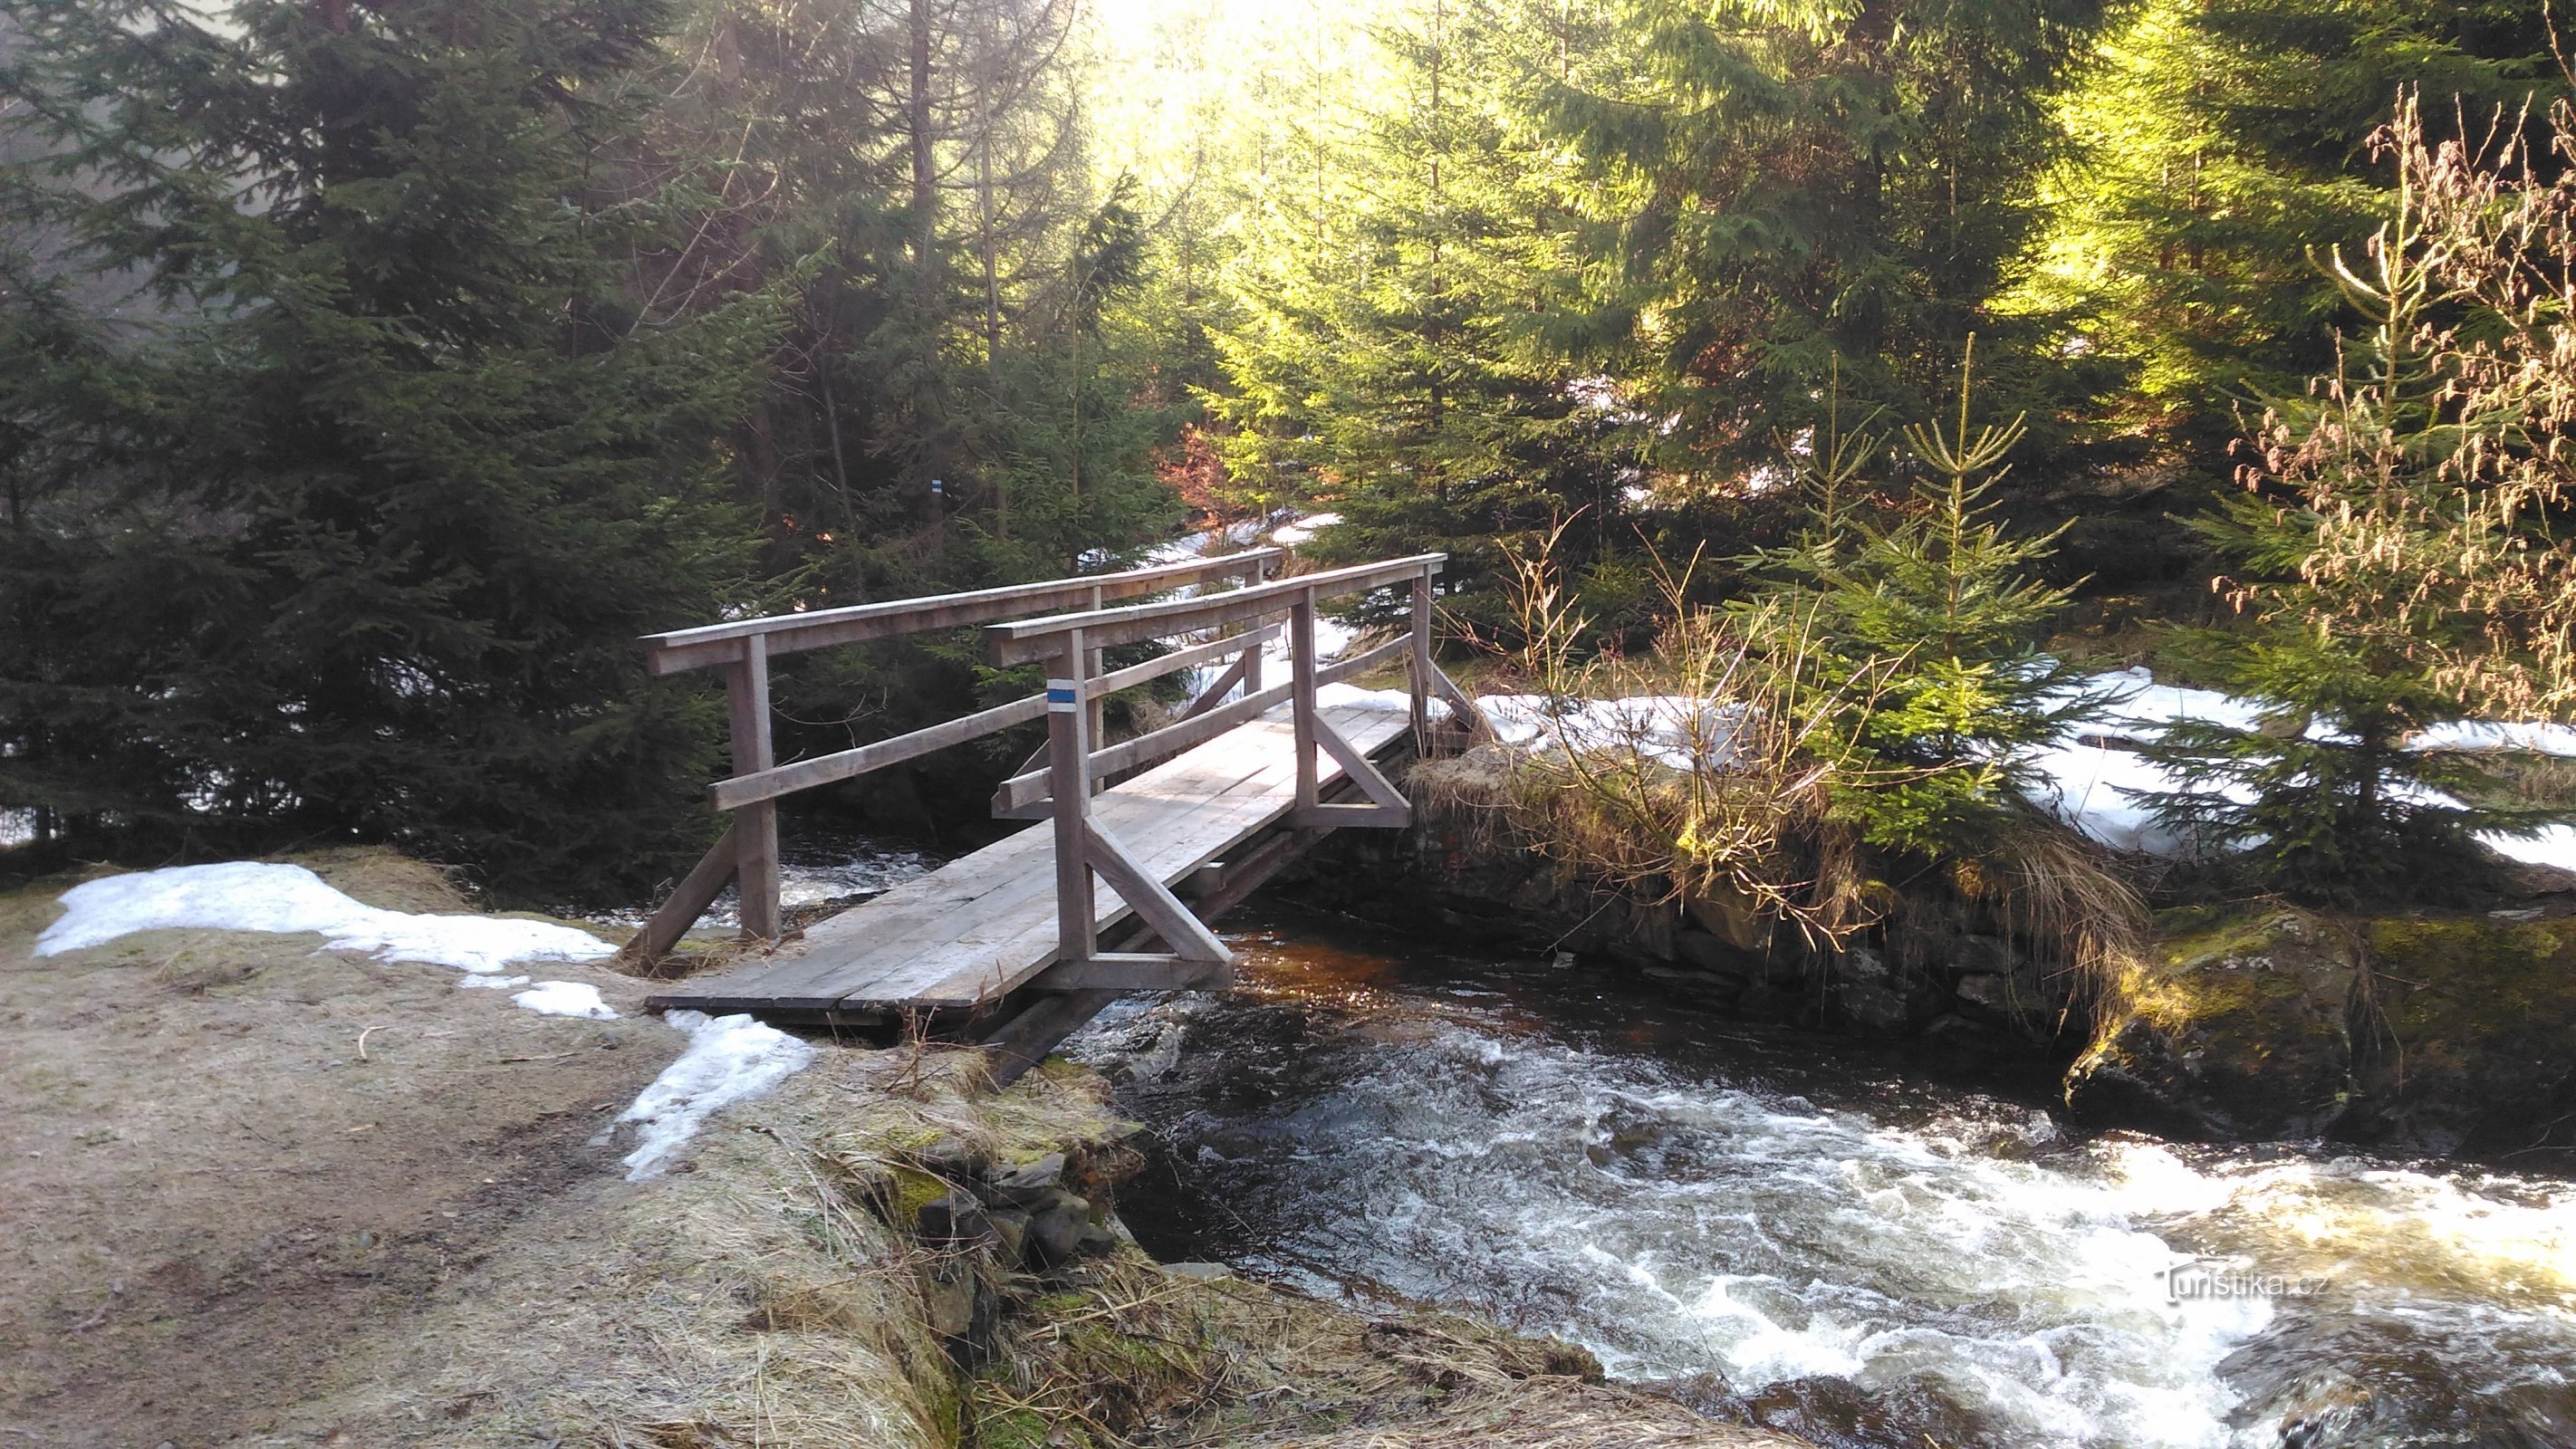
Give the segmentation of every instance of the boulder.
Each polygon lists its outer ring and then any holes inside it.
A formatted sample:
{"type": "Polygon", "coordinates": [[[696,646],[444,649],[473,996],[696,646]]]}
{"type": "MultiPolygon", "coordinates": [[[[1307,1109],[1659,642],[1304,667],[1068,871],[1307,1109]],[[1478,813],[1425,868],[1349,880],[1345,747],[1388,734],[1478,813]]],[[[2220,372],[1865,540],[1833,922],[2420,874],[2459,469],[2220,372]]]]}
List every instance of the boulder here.
{"type": "Polygon", "coordinates": [[[1674,958],[1700,972],[1713,973],[1740,981],[1761,975],[1765,969],[1761,957],[1713,933],[1686,926],[1673,934],[1674,958]]]}
{"type": "Polygon", "coordinates": [[[1034,1208],[1044,1203],[1062,1184],[1066,1168],[1066,1158],[1062,1152],[1051,1152],[1033,1160],[994,1170],[986,1180],[984,1198],[996,1206],[1019,1209],[1034,1208]]]}

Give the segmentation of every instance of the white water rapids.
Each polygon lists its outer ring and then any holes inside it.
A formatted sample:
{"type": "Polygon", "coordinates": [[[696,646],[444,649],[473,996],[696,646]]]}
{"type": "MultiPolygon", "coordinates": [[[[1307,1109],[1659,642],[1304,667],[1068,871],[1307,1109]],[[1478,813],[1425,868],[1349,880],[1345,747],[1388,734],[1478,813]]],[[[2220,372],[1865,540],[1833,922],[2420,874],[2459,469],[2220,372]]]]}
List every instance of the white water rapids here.
{"type": "Polygon", "coordinates": [[[1233,1261],[1316,1291],[1468,1308],[1585,1344],[1615,1376],[1659,1381],[1722,1373],[1717,1410],[1848,1444],[2066,1446],[2564,1445],[2576,1442],[2576,1193],[2565,1181],[2284,1148],[2204,1148],[2068,1130],[2035,1105],[1934,1081],[1900,1061],[1855,1059],[1824,1039],[1770,1034],[1488,962],[1440,961],[1382,938],[1355,951],[1318,945],[1306,925],[1245,940],[1248,991],[1133,1010],[1095,1030],[1083,1052],[1132,1078],[1123,1099],[1166,1140],[1170,1220],[1137,1225],[1151,1247],[1233,1261]]]}

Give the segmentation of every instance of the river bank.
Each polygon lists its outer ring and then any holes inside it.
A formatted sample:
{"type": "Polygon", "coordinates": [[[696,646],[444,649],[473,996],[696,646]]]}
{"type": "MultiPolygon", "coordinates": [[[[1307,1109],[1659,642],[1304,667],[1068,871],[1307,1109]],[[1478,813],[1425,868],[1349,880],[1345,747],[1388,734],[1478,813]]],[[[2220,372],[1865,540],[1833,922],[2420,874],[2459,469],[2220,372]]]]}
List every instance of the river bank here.
{"type": "Polygon", "coordinates": [[[0,1206],[0,1428],[36,1445],[518,1445],[1080,1449],[1126,1443],[1352,1446],[1655,1445],[1795,1449],[1605,1377],[1585,1352],[1423,1306],[1355,1310],[1203,1265],[1164,1268],[1133,1246],[1118,1216],[1123,1182],[1143,1159],[1095,1076],[1059,1063],[997,1093],[979,1080],[977,1054],[930,1044],[802,1041],[641,1014],[649,984],[607,968],[608,941],[573,922],[485,915],[435,870],[377,850],[120,882],[67,915],[64,879],[0,894],[0,1086],[11,1187],[0,1206]],[[550,943],[542,984],[466,969],[529,939],[550,943]],[[766,1060],[758,1091],[723,1095],[745,1064],[766,1060]],[[172,923],[221,913],[265,922],[243,930],[172,923]]]}
{"type": "Polygon", "coordinates": [[[1747,1022],[1529,951],[1510,955],[1277,908],[1237,937],[1247,984],[1235,994],[1134,1007],[1075,1044],[1078,1056],[1119,1080],[1119,1106],[1152,1127],[1155,1153],[1128,1210],[1140,1239],[1157,1252],[1223,1258],[1252,1273],[1363,1303],[1440,1303],[1583,1344],[1617,1377],[1664,1385],[1718,1414],[1841,1445],[2168,1446],[2563,1445],[2576,1436],[2576,1193],[2561,1179],[2312,1146],[2190,1144],[2084,1126],[2057,1109],[2049,1064],[1966,1056],[1923,1041],[1825,1041],[1782,1024],[1747,1022]]]}

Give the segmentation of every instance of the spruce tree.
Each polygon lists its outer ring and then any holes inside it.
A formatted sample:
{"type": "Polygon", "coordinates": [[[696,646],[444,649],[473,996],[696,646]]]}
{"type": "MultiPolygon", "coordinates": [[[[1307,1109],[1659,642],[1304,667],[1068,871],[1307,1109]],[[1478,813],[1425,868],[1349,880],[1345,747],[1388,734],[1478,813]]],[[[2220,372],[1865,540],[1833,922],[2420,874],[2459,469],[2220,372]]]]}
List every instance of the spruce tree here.
{"type": "Polygon", "coordinates": [[[2144,804],[2213,853],[2238,851],[2269,887],[2337,905],[2441,898],[2475,886],[2485,867],[2474,834],[2537,829],[2552,812],[2482,806],[2503,793],[2470,756],[2407,748],[2418,731],[2468,717],[2479,673],[2458,664],[2517,655],[2505,608],[2482,608],[2499,564],[2557,556],[2554,489],[2515,492],[2510,459],[2547,457],[2546,364],[2507,367],[2504,387],[2495,386],[2491,338],[2510,333],[2517,318],[2479,309],[2484,276],[2475,232],[2514,216],[2493,191],[2466,186],[2453,230],[2428,234],[2415,185],[2453,186],[2477,169],[2459,152],[2436,158],[2408,104],[2382,143],[2400,162],[2390,219],[2371,240],[2361,270],[2331,251],[2327,274],[2369,329],[2339,346],[2337,367],[2305,393],[2272,399],[2240,492],[2195,524],[2232,570],[2234,626],[2176,630],[2176,652],[2261,711],[2253,729],[2199,719],[2171,724],[2145,753],[2174,777],[2178,788],[2143,795],[2144,804]]]}
{"type": "Polygon", "coordinates": [[[1887,457],[1886,438],[1867,427],[1830,427],[1806,440],[1797,462],[1809,499],[1809,528],[1797,541],[1747,562],[1771,575],[1775,590],[1752,607],[1764,610],[1787,664],[1806,675],[1797,694],[1840,717],[1817,735],[1852,745],[1831,808],[1874,847],[1936,858],[1974,853],[1987,844],[2029,775],[2019,753],[2053,739],[2093,706],[2066,666],[2037,648],[2046,627],[2064,608],[2071,591],[2033,576],[2052,552],[2056,534],[2017,535],[1995,515],[2007,456],[2024,435],[2024,422],[1972,423],[1974,338],[1959,371],[1954,420],[1908,427],[1903,435],[1913,462],[1926,474],[1894,505],[1870,497],[1869,470],[1887,457]]]}
{"type": "MultiPolygon", "coordinates": [[[[218,19],[177,0],[7,1],[27,39],[0,81],[44,145],[10,174],[10,203],[66,239],[51,268],[130,283],[152,302],[87,322],[96,366],[12,407],[60,410],[49,431],[66,445],[12,517],[0,585],[0,790],[63,815],[71,846],[88,853],[238,850],[377,839],[465,865],[518,898],[618,895],[651,883],[713,828],[697,790],[718,763],[713,701],[644,679],[635,635],[713,619],[746,560],[743,522],[723,502],[713,440],[739,413],[770,318],[758,300],[684,319],[630,301],[628,260],[666,243],[664,201],[601,150],[636,114],[626,83],[666,19],[658,0],[246,0],[218,19]]],[[[15,335],[27,336],[28,299],[12,295],[15,335]]]]}
{"type": "Polygon", "coordinates": [[[1236,314],[1216,337],[1227,380],[1212,410],[1233,427],[1225,452],[1236,487],[1251,498],[1329,509],[1344,520],[1308,547],[1327,562],[1436,550],[1453,555],[1445,580],[1454,617],[1499,633],[1507,624],[1503,593],[1480,585],[1500,564],[1497,535],[1536,535],[1569,516],[1578,524],[1554,536],[1582,562],[1629,532],[1614,418],[1572,360],[1546,347],[1539,320],[1563,301],[1573,218],[1525,102],[1534,72],[1554,52],[1556,11],[1499,0],[1411,0],[1390,10],[1371,40],[1386,79],[1351,124],[1352,145],[1330,152],[1329,195],[1316,206],[1290,189],[1236,272],[1236,314]]]}

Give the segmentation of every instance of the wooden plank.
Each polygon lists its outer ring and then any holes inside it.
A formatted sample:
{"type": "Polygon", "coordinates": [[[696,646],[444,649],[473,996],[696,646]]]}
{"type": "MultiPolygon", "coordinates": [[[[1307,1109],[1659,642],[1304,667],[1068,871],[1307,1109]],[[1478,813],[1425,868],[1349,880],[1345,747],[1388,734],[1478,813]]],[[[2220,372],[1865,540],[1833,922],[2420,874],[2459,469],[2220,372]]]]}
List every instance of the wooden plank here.
{"type": "MultiPolygon", "coordinates": [[[[809,928],[787,955],[717,977],[673,984],[653,1005],[721,1011],[969,1007],[997,999],[1033,979],[1055,956],[1057,934],[1050,831],[1030,829],[809,928]]],[[[1130,846],[1141,870],[1161,880],[1177,880],[1282,820],[1290,809],[1291,779],[1286,720],[1266,717],[1093,798],[1096,819],[1130,846]]],[[[1372,754],[1403,734],[1407,720],[1398,712],[1352,705],[1322,711],[1355,747],[1372,754]]],[[[1105,929],[1131,918],[1126,901],[1106,888],[1097,891],[1097,923],[1105,929]]]]}
{"type": "MultiPolygon", "coordinates": [[[[1263,788],[1217,808],[1183,812],[1163,834],[1122,820],[1104,809],[1101,817],[1127,839],[1146,842],[1142,864],[1165,879],[1176,878],[1291,813],[1293,773],[1286,758],[1284,721],[1265,721],[1258,727],[1269,732],[1263,788]]],[[[1013,929],[1013,922],[994,921],[955,943],[955,956],[935,949],[906,962],[901,988],[937,1004],[969,1004],[998,985],[1004,991],[1022,984],[1053,955],[1053,939],[1042,927],[1013,929]],[[920,984],[930,971],[954,964],[950,975],[936,983],[920,984]]],[[[1369,711],[1377,717],[1364,726],[1355,720],[1351,726],[1379,747],[1403,732],[1403,717],[1369,711]]],[[[1102,900],[1099,910],[1102,926],[1124,919],[1129,913],[1123,900],[1102,900]]],[[[879,999],[873,988],[844,999],[853,1006],[879,999]]]]}
{"type": "Polygon", "coordinates": [[[1064,650],[1055,667],[1064,673],[1048,680],[1051,809],[1057,938],[1065,952],[1077,959],[1090,955],[1098,929],[1089,847],[1092,843],[1089,714],[1084,680],[1089,660],[1086,633],[1076,630],[1057,636],[1064,650]]]}
{"type": "MultiPolygon", "coordinates": [[[[777,822],[774,802],[759,802],[739,812],[730,832],[737,844],[736,877],[741,928],[746,935],[773,940],[780,935],[777,822]]],[[[756,635],[742,641],[742,659],[730,668],[728,694],[733,761],[736,774],[752,774],[768,769],[773,763],[766,639],[756,635]]]]}
{"type": "Polygon", "coordinates": [[[1379,772],[1372,761],[1339,733],[1330,721],[1318,718],[1313,724],[1314,740],[1342,767],[1345,774],[1372,803],[1391,809],[1410,811],[1409,803],[1399,790],[1379,772]]]}
{"type": "MultiPolygon", "coordinates": [[[[1092,756],[1092,767],[1097,774],[1123,773],[1212,740],[1287,700],[1287,686],[1280,686],[1099,751],[1092,756]]],[[[1049,798],[1049,772],[1034,771],[1006,780],[993,798],[997,817],[1049,798]]]]}
{"type": "Polygon", "coordinates": [[[1292,670],[1291,716],[1294,743],[1295,803],[1300,812],[1318,804],[1319,770],[1316,748],[1316,692],[1318,687],[1315,631],[1317,594],[1310,590],[1296,599],[1290,617],[1290,659],[1292,670]]]}
{"type": "Polygon", "coordinates": [[[1299,597],[1333,598],[1441,569],[1447,555],[1434,553],[1327,571],[1239,589],[1206,599],[1174,600],[991,625],[985,631],[996,663],[1014,664],[1052,656],[1059,646],[1050,641],[1068,630],[1079,629],[1103,647],[1284,613],[1299,597]]]}
{"type": "Polygon", "coordinates": [[[973,624],[1088,602],[1096,588],[1107,598],[1123,599],[1236,576],[1256,583],[1285,551],[1272,548],[1123,572],[754,618],[643,636],[650,673],[658,676],[739,661],[745,638],[764,637],[773,655],[973,624]]]}
{"type": "Polygon", "coordinates": [[[663,958],[701,917],[734,876],[739,849],[736,834],[739,824],[730,824],[720,838],[678,884],[671,895],[658,907],[638,934],[620,951],[621,956],[649,965],[663,958]]]}
{"type": "Polygon", "coordinates": [[[1093,990],[1140,991],[1183,990],[1220,990],[1235,982],[1231,964],[1164,953],[1097,953],[1080,961],[1060,961],[1042,970],[1028,982],[1028,989],[1055,993],[1093,990]]]}
{"type": "MultiPolygon", "coordinates": [[[[728,810],[858,776],[1039,718],[1046,712],[1043,693],[882,741],[718,781],[709,787],[715,809],[728,810]]],[[[1104,693],[1133,686],[1243,650],[1248,639],[1266,639],[1277,632],[1271,628],[1183,649],[1102,676],[1093,687],[1104,693]]]]}

